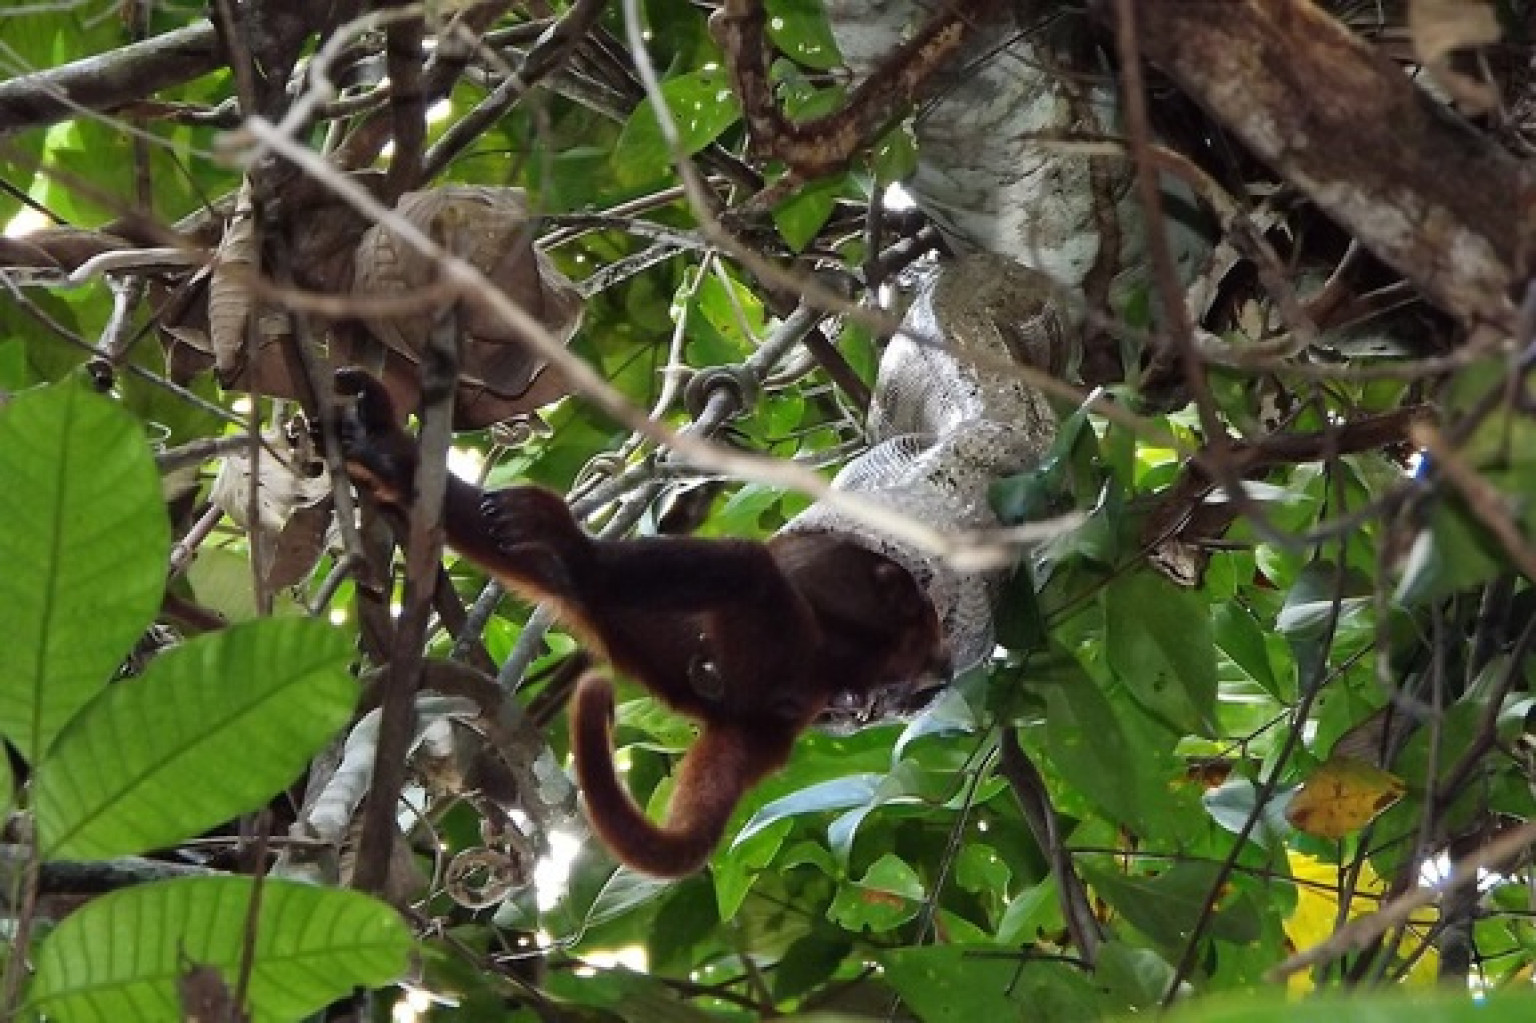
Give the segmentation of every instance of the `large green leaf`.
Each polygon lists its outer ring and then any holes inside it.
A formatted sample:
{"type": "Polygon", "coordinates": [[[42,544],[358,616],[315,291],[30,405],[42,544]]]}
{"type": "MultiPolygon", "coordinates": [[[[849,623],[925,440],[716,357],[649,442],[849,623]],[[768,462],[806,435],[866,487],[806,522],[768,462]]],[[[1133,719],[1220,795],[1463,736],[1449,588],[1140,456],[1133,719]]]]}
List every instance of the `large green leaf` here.
{"type": "Polygon", "coordinates": [[[0,814],[7,814],[12,806],[16,792],[16,781],[9,757],[0,757],[0,814]]]}
{"type": "Polygon", "coordinates": [[[1091,678],[1070,679],[1045,689],[1047,711],[1043,741],[1048,761],[1076,792],[1096,803],[1114,823],[1129,826],[1138,833],[1170,840],[1187,833],[1203,815],[1197,810],[1192,794],[1172,784],[1183,774],[1181,766],[1170,753],[1175,737],[1122,693],[1111,701],[1091,678]]]}
{"type": "Polygon", "coordinates": [[[1172,1023],[1398,1023],[1409,1018],[1415,1023],[1522,1023],[1536,1016],[1536,998],[1527,991],[1500,992],[1477,998],[1466,992],[1400,992],[1356,994],[1349,997],[1331,997],[1299,1002],[1277,990],[1270,993],[1191,1004],[1185,1010],[1166,1017],[1172,1023]]]}
{"type": "Polygon", "coordinates": [[[796,997],[829,980],[853,949],[853,943],[841,929],[819,928],[796,940],[783,955],[772,975],[773,995],[780,1000],[796,997]]]}
{"type": "MultiPolygon", "coordinates": [[[[1089,863],[1080,864],[1085,879],[1101,897],[1122,914],[1130,923],[1172,955],[1177,955],[1201,921],[1204,905],[1219,869],[1213,863],[1180,863],[1157,875],[1133,876],[1089,863]]],[[[1209,936],[1242,944],[1258,939],[1257,923],[1250,903],[1242,894],[1224,900],[1205,932],[1209,936]]]]}
{"type": "Polygon", "coordinates": [[[781,236],[795,253],[802,252],[817,235],[830,218],[843,186],[842,178],[835,176],[817,180],[799,188],[792,197],[779,204],[773,211],[774,223],[781,236]]]}
{"type": "Polygon", "coordinates": [[[1029,961],[1014,954],[1000,955],[997,947],[968,948],[952,946],[892,949],[878,955],[887,979],[918,1018],[931,1023],[975,1023],[979,1020],[1062,1020],[1089,1021],[1100,1018],[1103,998],[1080,969],[1062,962],[1029,961]]]}
{"type": "Polygon", "coordinates": [[[1277,699],[1285,699],[1279,680],[1273,668],[1264,631],[1251,611],[1236,601],[1224,601],[1210,609],[1214,641],[1233,663],[1266,692],[1277,699]]]}
{"type": "Polygon", "coordinates": [[[827,911],[827,917],[854,934],[868,929],[877,933],[889,931],[916,917],[926,893],[920,878],[914,869],[895,855],[887,853],[877,859],[862,878],[841,883],[836,897],[827,911]]]}
{"type": "Polygon", "coordinates": [[[1159,1005],[1174,976],[1174,968],[1167,959],[1151,949],[1137,947],[1121,941],[1109,940],[1100,947],[1095,979],[1120,1002],[1141,1009],[1153,1009],[1159,1005]]]}
{"type": "MultiPolygon", "coordinates": [[[[62,1023],[181,1019],[175,979],[192,964],[217,967],[232,990],[238,975],[254,882],[246,877],[176,879],[119,891],[95,900],[64,920],[40,945],[27,1006],[62,1023]]],[[[269,879],[261,886],[248,999],[257,1021],[297,1020],[358,987],[377,987],[400,977],[413,944],[408,930],[394,909],[362,893],[269,879]]]]}
{"type": "Polygon", "coordinates": [[[874,805],[883,776],[875,773],[859,773],[807,786],[789,795],[773,801],[759,809],[743,827],[734,841],[739,844],[748,841],[752,836],[783,819],[806,814],[874,805]]]}
{"type": "Polygon", "coordinates": [[[1437,502],[1429,509],[1427,526],[1415,537],[1394,596],[1398,602],[1413,607],[1429,605],[1457,591],[1479,586],[1506,568],[1489,549],[1488,538],[1457,508],[1445,502],[1437,502]]]}
{"type": "Polygon", "coordinates": [[[1208,605],[1197,592],[1180,588],[1149,571],[1126,575],[1105,588],[1105,645],[1109,665],[1119,679],[1151,713],[1186,733],[1212,735],[1218,732],[1214,714],[1217,685],[1216,656],[1208,605]]]}
{"type": "MultiPolygon", "coordinates": [[[[674,76],[661,84],[661,94],[677,128],[685,155],[692,155],[716,139],[741,116],[740,108],[724,68],[712,68],[674,76]]],[[[653,102],[648,98],[637,106],[624,128],[612,157],[617,176],[625,183],[639,185],[667,172],[673,159],[661,131],[653,102]]]]}
{"type": "Polygon", "coordinates": [[[7,629],[0,645],[0,730],[29,760],[37,760],[69,720],[102,689],[159,606],[169,548],[169,531],[157,475],[137,421],[114,403],[71,381],[21,394],[0,413],[0,601],[7,629]]]}
{"type": "Polygon", "coordinates": [[[35,774],[35,798],[38,838],[45,857],[78,859],[129,854],[178,841],[257,806],[294,779],[315,752],[346,722],[356,698],[356,685],[345,670],[350,648],[345,635],[323,623],[305,619],[269,619],[247,623],[191,641],[158,657],[141,678],[109,689],[70,725],[35,774]]]}

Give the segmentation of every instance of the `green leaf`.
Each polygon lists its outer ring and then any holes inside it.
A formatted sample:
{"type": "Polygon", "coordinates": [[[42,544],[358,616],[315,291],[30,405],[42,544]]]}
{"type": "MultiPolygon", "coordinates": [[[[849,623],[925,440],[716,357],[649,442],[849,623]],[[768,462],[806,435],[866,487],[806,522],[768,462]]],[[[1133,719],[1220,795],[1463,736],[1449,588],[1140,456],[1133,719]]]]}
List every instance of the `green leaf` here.
{"type": "Polygon", "coordinates": [[[690,956],[697,954],[697,948],[719,932],[721,922],[713,886],[705,876],[696,875],[673,886],[665,895],[655,917],[655,925],[648,935],[646,943],[652,970],[667,971],[671,968],[687,970],[693,962],[690,956]]]}
{"type": "Polygon", "coordinates": [[[775,999],[783,1000],[801,995],[830,979],[842,962],[854,949],[848,934],[840,930],[824,929],[814,931],[802,937],[790,945],[772,975],[772,988],[775,999]]]}
{"type": "MultiPolygon", "coordinates": [[[[127,372],[119,374],[116,392],[124,406],[142,421],[164,431],[164,445],[169,446],[218,435],[222,432],[224,423],[210,412],[187,401],[182,393],[170,391],[155,382],[165,375],[164,353],[157,347],[141,343],[130,352],[131,363],[155,375],[146,378],[127,372]]],[[[195,394],[214,404],[218,402],[219,388],[212,374],[200,374],[184,385],[195,394]]],[[[250,589],[249,571],[247,567],[247,589],[250,589]]]]}
{"type": "Polygon", "coordinates": [[[1214,714],[1217,685],[1216,657],[1209,608],[1199,593],[1180,588],[1152,572],[1138,572],[1117,579],[1105,589],[1105,647],[1110,668],[1148,711],[1185,733],[1211,736],[1218,732],[1214,714]]]}
{"type": "MultiPolygon", "coordinates": [[[[1154,941],[1169,955],[1178,955],[1193,933],[1219,868],[1214,863],[1179,863],[1156,876],[1132,876],[1085,862],[1081,867],[1085,878],[1098,894],[1120,912],[1128,922],[1154,941]]],[[[1253,917],[1245,912],[1224,913],[1218,910],[1204,936],[1242,943],[1257,938],[1253,917]]],[[[1243,899],[1225,900],[1241,906],[1243,899]]]]}
{"type": "Polygon", "coordinates": [[[6,638],[0,645],[0,730],[28,760],[37,761],[67,722],[102,689],[158,609],[169,552],[169,529],[161,498],[159,479],[138,423],[115,403],[91,393],[79,382],[69,381],[18,395],[0,417],[0,563],[0,607],[5,608],[6,638]]]}
{"type": "Polygon", "coordinates": [[[1138,948],[1119,941],[1107,941],[1101,946],[1095,976],[1100,983],[1116,996],[1117,1000],[1131,1007],[1152,1009],[1159,1005],[1174,975],[1174,968],[1167,960],[1151,949],[1138,948]]]}
{"type": "Polygon", "coordinates": [[[187,570],[186,578],[201,605],[221,614],[229,621],[238,622],[252,620],[260,615],[251,581],[251,568],[249,558],[230,548],[205,545],[187,570]]]}
{"type": "MultiPolygon", "coordinates": [[[[633,971],[621,966],[607,969],[552,970],[542,989],[559,1000],[561,1017],[582,1020],[613,1020],[654,1021],[658,1023],[712,1023],[717,1017],[682,1000],[682,996],[669,980],[633,971]],[[576,1006],[589,1006],[601,1011],[576,1012],[566,1007],[566,1003],[576,1006]]],[[[528,1019],[524,1016],[508,1016],[502,1011],[484,1018],[498,1022],[528,1019]]],[[[547,1011],[543,1018],[552,1018],[547,1011]]]]}
{"type": "Polygon", "coordinates": [[[1069,1020],[1084,1023],[1101,1018],[1101,996],[1081,970],[1060,962],[1030,962],[1015,954],[1000,955],[996,947],[970,949],[956,945],[888,950],[876,956],[885,968],[885,976],[915,1015],[926,1023],[976,1023],[981,1020],[1069,1020]]]}
{"type": "Polygon", "coordinates": [[[890,129],[875,145],[871,159],[871,166],[874,172],[875,180],[882,188],[894,183],[904,181],[915,173],[918,164],[917,143],[909,121],[903,120],[890,129]]]}
{"type": "Polygon", "coordinates": [[[828,913],[828,918],[854,933],[866,929],[877,933],[893,929],[915,917],[926,894],[921,880],[911,866],[892,854],[885,854],[875,861],[861,880],[841,885],[828,913]]]}
{"type": "Polygon", "coordinates": [[[1343,586],[1339,585],[1339,568],[1334,562],[1310,561],[1297,573],[1275,622],[1276,629],[1294,643],[1317,640],[1327,634],[1336,614],[1338,632],[1364,629],[1369,622],[1372,598],[1362,594],[1369,591],[1370,585],[1368,581],[1346,573],[1343,586]]]}
{"type": "Polygon", "coordinates": [[[16,781],[9,757],[0,755],[0,815],[7,814],[14,804],[16,791],[16,781]]]}
{"type": "Polygon", "coordinates": [[[1140,833],[1170,838],[1187,827],[1185,812],[1169,783],[1180,771],[1170,754],[1174,737],[1127,700],[1112,703],[1092,680],[1083,679],[1081,683],[1052,686],[1047,692],[1046,746],[1049,761],[1078,792],[1097,803],[1115,822],[1128,825],[1140,833]]]}
{"type": "MultiPolygon", "coordinates": [[[[94,900],[62,921],[40,946],[26,1007],[61,1023],[182,1018],[176,992],[176,979],[191,963],[216,967],[232,990],[237,980],[254,881],[242,877],[172,879],[115,892],[94,900]]],[[[260,889],[249,993],[250,1005],[257,1021],[298,1020],[357,988],[385,985],[404,974],[413,943],[408,930],[393,908],[359,892],[266,879],[260,889]]]]}
{"type": "Polygon", "coordinates": [[[906,726],[894,746],[892,755],[898,759],[904,756],[908,746],[928,736],[945,736],[974,733],[980,726],[975,712],[960,690],[951,685],[943,688],[927,707],[906,726]]]}
{"type": "MultiPolygon", "coordinates": [[[[791,823],[786,820],[757,831],[748,842],[734,842],[726,851],[717,850],[712,862],[711,869],[719,918],[724,921],[733,921],[742,908],[763,870],[778,858],[784,842],[791,829],[791,823]]],[[[830,853],[823,853],[830,859],[830,853]]]]}
{"type": "Polygon", "coordinates": [[[1526,991],[1494,991],[1475,999],[1465,992],[1429,992],[1353,993],[1347,997],[1338,996],[1298,1001],[1279,988],[1263,994],[1194,1004],[1165,1017],[1170,1023],[1402,1023],[1404,1019],[1419,1023],[1524,1023],[1536,1016],[1536,997],[1526,991]]]}
{"type": "MultiPolygon", "coordinates": [[[[758,338],[767,328],[766,311],[760,297],[737,277],[727,273],[708,273],[691,290],[692,300],[689,312],[690,343],[689,354],[691,365],[695,356],[702,356],[708,364],[729,363],[741,360],[755,350],[758,338]],[[695,349],[692,332],[705,325],[713,329],[727,348],[722,351],[708,352],[695,349]],[[700,325],[694,316],[695,311],[706,323],[700,325]]],[[[680,290],[680,299],[689,297],[680,290]]]]}
{"type": "MultiPolygon", "coordinates": [[[[684,155],[692,155],[711,143],[741,117],[740,106],[730,85],[728,74],[722,67],[679,75],[662,83],[661,92],[678,130],[684,155]]],[[[637,185],[669,173],[672,157],[661,131],[653,103],[648,97],[635,110],[625,125],[612,156],[616,174],[623,183],[637,185]]]]}
{"type": "Polygon", "coordinates": [[[1040,883],[1025,888],[1008,903],[998,924],[996,938],[999,944],[1010,945],[1033,940],[1040,934],[1064,929],[1057,883],[1054,877],[1048,877],[1040,883]]]}
{"type": "Polygon", "coordinates": [[[582,927],[595,927],[621,917],[646,904],[661,898],[673,882],[644,875],[623,866],[607,877],[587,911],[582,927]]]}
{"type": "Polygon", "coordinates": [[[351,650],[345,635],[323,623],[306,619],[268,619],[247,623],[193,640],[158,657],[140,679],[110,688],[68,727],[34,777],[38,840],[46,857],[79,859],[125,855],[176,842],[262,804],[298,776],[312,755],[347,721],[356,698],[356,685],[345,669],[351,650]]]}
{"type": "MultiPolygon", "coordinates": [[[[26,346],[18,338],[0,340],[0,388],[8,392],[23,390],[37,383],[28,365],[26,346]]],[[[4,333],[4,324],[0,322],[0,338],[4,333]]]]}
{"type": "Polygon", "coordinates": [[[860,884],[870,890],[888,893],[912,900],[922,900],[925,896],[925,891],[920,879],[914,870],[902,860],[890,854],[885,854],[873,863],[860,884]]]}
{"type": "MultiPolygon", "coordinates": [[[[1254,782],[1246,778],[1231,778],[1215,789],[1207,791],[1202,798],[1203,803],[1214,821],[1224,829],[1234,834],[1240,833],[1256,809],[1257,788],[1254,782]]],[[[1287,797],[1283,799],[1271,799],[1262,809],[1259,820],[1249,832],[1249,841],[1266,848],[1281,841],[1295,830],[1285,818],[1285,808],[1290,803],[1287,797]]]]}
{"type": "Polygon", "coordinates": [[[805,814],[872,805],[885,775],[866,773],[847,776],[808,786],[762,807],[749,820],[742,828],[735,841],[738,845],[779,820],[805,814]]]}
{"type": "Polygon", "coordinates": [[[1007,891],[1012,872],[1008,864],[992,846],[971,842],[960,849],[955,866],[955,880],[961,889],[981,894],[1007,891]]]}
{"type": "Polygon", "coordinates": [[[1025,652],[1044,647],[1047,642],[1047,627],[1036,590],[1033,573],[1026,559],[1020,563],[1004,583],[994,621],[997,642],[1008,650],[1025,652]]]}
{"type": "Polygon", "coordinates": [[[1221,650],[1251,679],[1276,699],[1283,699],[1279,683],[1272,666],[1264,633],[1257,620],[1248,609],[1233,601],[1225,601],[1214,606],[1211,611],[1214,640],[1221,650]]]}
{"type": "Polygon", "coordinates": [[[88,118],[74,118],[56,125],[49,133],[48,159],[55,173],[44,175],[40,199],[53,213],[81,228],[94,226],[109,220],[109,210],[97,196],[132,196],[134,168],[132,137],[115,126],[88,118]],[[90,182],[89,190],[80,188],[76,182],[90,182]]]}
{"type": "Polygon", "coordinates": [[[1457,509],[1444,501],[1433,504],[1427,528],[1418,533],[1412,546],[1394,597],[1397,602],[1411,607],[1423,606],[1442,599],[1457,591],[1474,587],[1494,577],[1504,567],[1489,552],[1476,530],[1457,509]]]}
{"type": "Polygon", "coordinates": [[[806,75],[791,61],[780,58],[773,61],[769,74],[775,86],[776,97],[780,103],[784,114],[790,121],[804,123],[835,114],[848,107],[848,93],[845,84],[837,82],[824,86],[806,75]]]}
{"type": "Polygon", "coordinates": [[[799,253],[812,241],[827,222],[835,206],[836,200],[842,189],[841,176],[832,176],[809,183],[773,210],[773,220],[780,235],[794,252],[799,253]]]}
{"type": "Polygon", "coordinates": [[[768,15],[768,35],[773,44],[783,53],[799,64],[817,70],[827,71],[840,66],[843,62],[824,9],[819,0],[769,0],[766,4],[768,15]]]}

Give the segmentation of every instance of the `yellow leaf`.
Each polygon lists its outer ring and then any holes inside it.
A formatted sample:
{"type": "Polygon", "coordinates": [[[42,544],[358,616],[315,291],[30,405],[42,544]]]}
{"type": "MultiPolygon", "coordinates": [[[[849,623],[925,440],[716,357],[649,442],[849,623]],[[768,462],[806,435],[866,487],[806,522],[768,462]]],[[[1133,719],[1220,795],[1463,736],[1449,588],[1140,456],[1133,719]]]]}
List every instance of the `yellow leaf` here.
{"type": "MultiPolygon", "coordinates": [[[[1290,946],[1297,950],[1310,948],[1326,941],[1339,925],[1340,888],[1344,881],[1343,868],[1291,850],[1288,854],[1290,869],[1297,886],[1297,907],[1283,925],[1290,946]]],[[[1380,899],[1385,886],[1367,862],[1362,864],[1354,880],[1349,918],[1353,919],[1380,908],[1380,899]]],[[[1417,958],[1407,977],[1410,984],[1428,986],[1435,983],[1439,959],[1435,950],[1429,949],[1417,958]]],[[[1426,907],[1410,916],[1410,926],[1426,930],[1433,926],[1437,915],[1434,907],[1426,907]]],[[[1310,991],[1315,986],[1307,971],[1290,975],[1287,987],[1294,994],[1310,991]]]]}
{"type": "Polygon", "coordinates": [[[1323,764],[1305,783],[1286,809],[1287,820],[1299,830],[1316,837],[1337,839],[1361,828],[1400,799],[1406,787],[1398,777],[1355,758],[1334,756],[1323,764]]]}

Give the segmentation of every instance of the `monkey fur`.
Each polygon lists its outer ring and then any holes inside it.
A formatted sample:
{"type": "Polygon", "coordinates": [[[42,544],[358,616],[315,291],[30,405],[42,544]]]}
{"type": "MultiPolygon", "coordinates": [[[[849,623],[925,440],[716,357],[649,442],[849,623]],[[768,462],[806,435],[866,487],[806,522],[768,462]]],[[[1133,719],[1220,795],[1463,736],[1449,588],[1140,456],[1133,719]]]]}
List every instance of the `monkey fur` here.
{"type": "MultiPolygon", "coordinates": [[[[610,540],[587,535],[558,495],[533,485],[488,492],[450,475],[443,516],[447,543],[526,600],[552,603],[564,623],[601,657],[674,710],[698,722],[701,735],[683,758],[664,824],[655,824],[636,806],[615,770],[612,747],[613,689],[608,679],[594,670],[583,675],[572,698],[570,728],[576,771],[592,826],[619,860],[649,875],[680,878],[701,868],[721,838],[738,801],[754,784],[786,763],[795,738],[837,699],[863,698],[882,686],[948,678],[948,656],[935,609],[905,568],[834,533],[786,534],[761,541],[665,536],[610,540]]],[[[336,374],[336,391],[345,399],[338,430],[349,476],[387,510],[404,511],[411,503],[418,455],[415,440],[399,426],[385,389],[361,369],[341,369],[336,374]]]]}

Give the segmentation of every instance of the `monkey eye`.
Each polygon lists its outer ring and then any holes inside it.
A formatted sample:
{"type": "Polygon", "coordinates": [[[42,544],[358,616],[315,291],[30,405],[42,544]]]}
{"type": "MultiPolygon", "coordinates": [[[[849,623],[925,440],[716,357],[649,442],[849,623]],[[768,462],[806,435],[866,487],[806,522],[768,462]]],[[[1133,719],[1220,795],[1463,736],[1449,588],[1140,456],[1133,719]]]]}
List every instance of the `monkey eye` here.
{"type": "Polygon", "coordinates": [[[689,661],[688,676],[690,686],[697,695],[710,700],[719,700],[724,694],[725,688],[723,678],[716,662],[703,654],[697,654],[689,661]]]}
{"type": "Polygon", "coordinates": [[[835,713],[856,713],[865,709],[868,705],[869,701],[868,697],[850,690],[839,690],[832,695],[827,702],[827,711],[835,713]]]}

